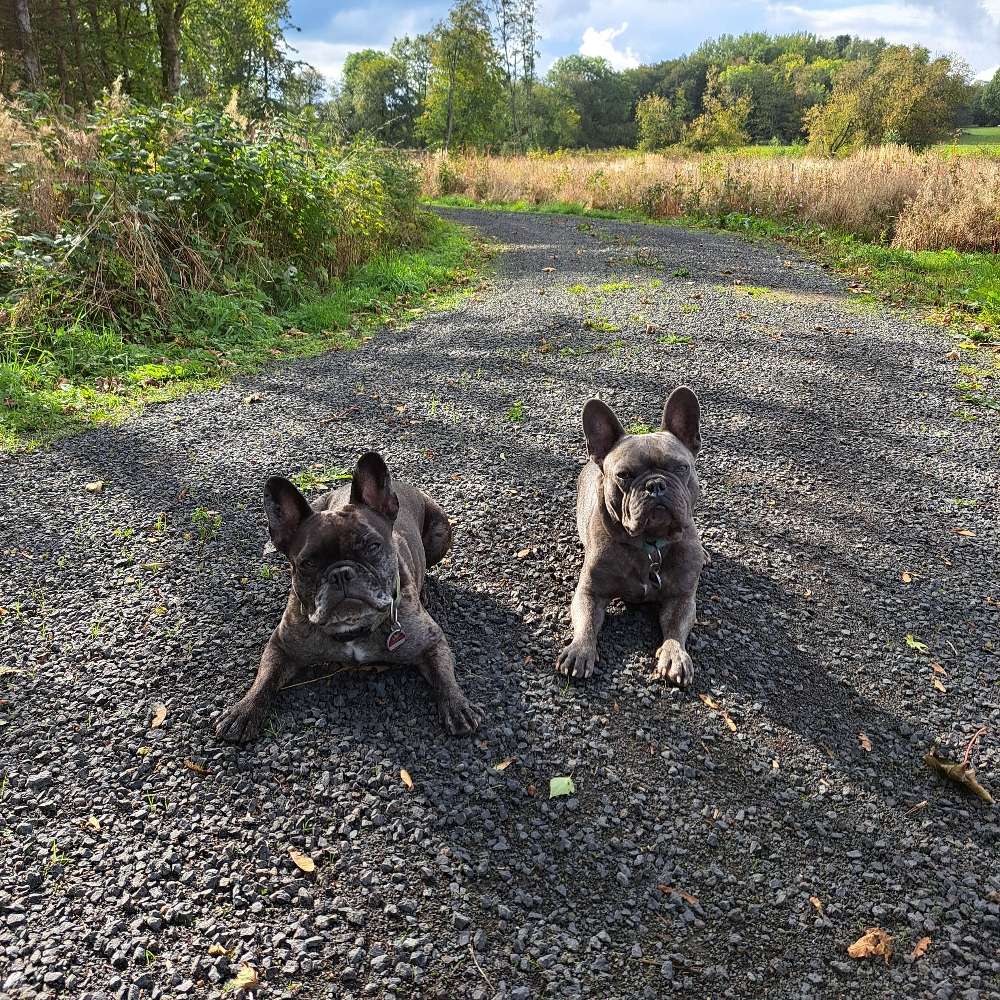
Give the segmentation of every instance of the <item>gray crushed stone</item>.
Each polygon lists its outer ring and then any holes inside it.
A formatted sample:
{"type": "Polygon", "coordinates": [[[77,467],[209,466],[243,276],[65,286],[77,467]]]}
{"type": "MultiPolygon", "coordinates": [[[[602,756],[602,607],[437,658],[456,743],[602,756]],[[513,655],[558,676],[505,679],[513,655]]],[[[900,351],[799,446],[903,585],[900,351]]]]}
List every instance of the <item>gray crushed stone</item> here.
{"type": "Polygon", "coordinates": [[[935,998],[1000,997],[1000,813],[929,773],[920,757],[935,740],[954,757],[981,724],[991,727],[975,758],[983,782],[1000,789],[997,421],[959,421],[946,335],[891,311],[861,307],[838,279],[785,250],[711,234],[559,217],[447,212],[504,245],[493,279],[455,310],[382,332],[360,349],[283,366],[220,390],[153,407],[121,427],[89,431],[43,452],[4,461],[0,491],[0,997],[215,998],[244,963],[259,971],[258,997],[361,998],[935,998]],[[490,707],[482,732],[466,741],[446,738],[416,672],[337,677],[285,692],[259,742],[239,749],[215,741],[210,720],[246,687],[286,597],[288,578],[278,556],[262,556],[261,482],[271,473],[350,463],[366,448],[380,448],[395,473],[426,488],[453,517],[457,543],[432,582],[469,697],[490,707]],[[652,615],[617,607],[602,632],[598,676],[577,686],[552,673],[581,556],[572,519],[574,479],[583,457],[578,410],[598,393],[628,421],[656,422],[665,392],[681,381],[698,390],[704,413],[700,526],[715,563],[702,580],[692,693],[648,681],[657,639],[652,615]],[[872,925],[895,936],[894,962],[851,960],[846,946],[872,925]],[[198,507],[220,512],[219,534],[202,545],[190,520],[198,507]],[[549,778],[572,774],[577,794],[548,801],[549,778]],[[289,847],[315,859],[315,874],[298,871],[289,847]],[[155,704],[168,706],[163,726],[149,728],[155,704]],[[924,958],[908,958],[921,937],[932,938],[924,958]]]}

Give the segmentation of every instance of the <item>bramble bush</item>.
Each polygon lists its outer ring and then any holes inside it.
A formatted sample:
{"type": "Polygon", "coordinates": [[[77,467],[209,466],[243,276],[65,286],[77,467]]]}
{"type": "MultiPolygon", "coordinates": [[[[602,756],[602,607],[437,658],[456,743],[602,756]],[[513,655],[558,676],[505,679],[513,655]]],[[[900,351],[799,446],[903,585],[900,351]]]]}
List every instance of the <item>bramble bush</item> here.
{"type": "Polygon", "coordinates": [[[317,121],[303,114],[250,123],[230,107],[176,103],[142,108],[112,92],[82,121],[67,120],[50,108],[10,103],[0,106],[0,318],[5,327],[30,328],[54,322],[109,326],[142,342],[170,335],[174,318],[192,292],[243,296],[282,308],[387,249],[414,243],[418,239],[416,175],[404,159],[364,138],[340,147],[317,121]]]}

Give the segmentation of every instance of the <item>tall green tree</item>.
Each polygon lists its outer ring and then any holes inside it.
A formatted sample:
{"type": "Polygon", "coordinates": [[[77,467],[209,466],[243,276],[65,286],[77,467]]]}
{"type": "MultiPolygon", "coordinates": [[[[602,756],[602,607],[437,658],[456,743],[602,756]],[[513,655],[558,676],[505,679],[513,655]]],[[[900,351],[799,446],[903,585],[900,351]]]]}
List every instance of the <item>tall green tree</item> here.
{"type": "Polygon", "coordinates": [[[555,61],[547,76],[548,83],[563,94],[580,118],[580,144],[592,148],[603,148],[634,145],[635,137],[634,111],[635,95],[633,87],[627,78],[615,71],[604,58],[572,55],[555,61]]]}
{"type": "Polygon", "coordinates": [[[967,72],[946,58],[932,59],[923,47],[892,46],[883,50],[875,63],[864,60],[846,62],[837,76],[829,100],[807,112],[807,121],[810,149],[828,155],[843,155],[856,148],[896,141],[920,150],[948,136],[955,126],[956,116],[969,99],[967,72]]]}
{"type": "Polygon", "coordinates": [[[431,51],[432,67],[425,109],[417,123],[417,132],[429,146],[447,150],[455,146],[486,146],[497,142],[502,134],[498,129],[497,109],[503,93],[497,69],[497,59],[486,11],[478,0],[460,0],[452,7],[446,20],[438,25],[432,34],[431,51]]]}
{"type": "Polygon", "coordinates": [[[977,107],[983,119],[982,124],[987,126],[994,125],[1000,125],[1000,70],[999,68],[992,78],[982,89],[978,96],[977,107]]]}

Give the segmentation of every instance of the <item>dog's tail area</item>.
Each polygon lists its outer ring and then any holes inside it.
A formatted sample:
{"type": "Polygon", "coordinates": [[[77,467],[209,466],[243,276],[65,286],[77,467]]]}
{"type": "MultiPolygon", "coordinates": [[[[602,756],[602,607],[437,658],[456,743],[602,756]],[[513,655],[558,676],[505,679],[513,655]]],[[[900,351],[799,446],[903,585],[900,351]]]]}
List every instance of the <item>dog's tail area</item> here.
{"type": "Polygon", "coordinates": [[[426,556],[426,562],[428,569],[441,561],[450,549],[452,541],[452,529],[446,514],[433,500],[425,495],[424,500],[424,516],[421,534],[426,556]]]}

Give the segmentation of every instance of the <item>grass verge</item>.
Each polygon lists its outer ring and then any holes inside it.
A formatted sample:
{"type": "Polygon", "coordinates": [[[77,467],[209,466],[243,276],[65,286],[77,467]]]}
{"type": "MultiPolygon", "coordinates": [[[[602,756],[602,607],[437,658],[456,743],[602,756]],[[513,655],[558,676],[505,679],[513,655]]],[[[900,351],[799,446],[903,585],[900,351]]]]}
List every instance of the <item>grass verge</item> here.
{"type": "Polygon", "coordinates": [[[426,238],[418,248],[378,257],[352,270],[325,292],[276,315],[267,310],[264,298],[248,290],[240,294],[191,292],[171,324],[171,339],[145,343],[126,340],[117,331],[80,324],[48,327],[26,333],[5,330],[0,346],[0,452],[30,449],[87,426],[118,422],[141,406],[164,401],[190,391],[209,388],[279,361],[358,347],[381,323],[412,318],[423,309],[448,307],[467,287],[484,255],[465,230],[428,214],[422,221],[426,238]]]}

